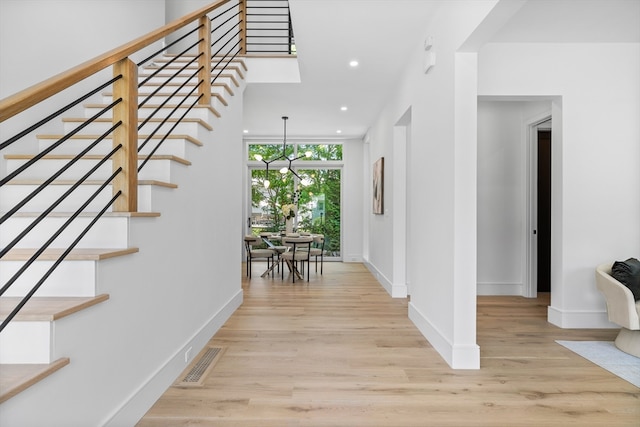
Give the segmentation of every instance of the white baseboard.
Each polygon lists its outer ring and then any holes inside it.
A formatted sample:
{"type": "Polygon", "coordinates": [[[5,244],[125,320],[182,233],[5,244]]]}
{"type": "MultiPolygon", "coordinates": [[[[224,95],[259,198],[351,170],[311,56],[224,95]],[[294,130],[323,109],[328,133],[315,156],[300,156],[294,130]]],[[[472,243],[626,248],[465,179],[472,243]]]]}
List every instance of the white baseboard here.
{"type": "Polygon", "coordinates": [[[619,329],[620,326],[608,321],[608,317],[606,311],[577,311],[563,310],[549,305],[548,310],[548,321],[553,324],[561,328],[572,329],[619,329]]]}
{"type": "Polygon", "coordinates": [[[450,341],[432,324],[424,314],[411,303],[409,303],[409,318],[434,348],[449,365],[454,369],[480,369],[480,349],[478,345],[452,345],[450,341]]]}
{"type": "Polygon", "coordinates": [[[406,284],[395,284],[390,281],[387,277],[378,270],[369,262],[365,261],[364,264],[376,279],[389,294],[393,298],[406,298],[408,294],[408,289],[406,284]]]}
{"type": "Polygon", "coordinates": [[[477,283],[477,295],[482,296],[523,296],[524,286],[522,283],[477,283]]]}
{"type": "Polygon", "coordinates": [[[240,289],[218,312],[213,315],[205,325],[199,330],[162,366],[109,417],[103,426],[115,426],[135,425],[174,381],[177,376],[186,368],[184,357],[185,352],[192,347],[191,355],[197,355],[234,312],[239,308],[243,301],[243,293],[240,289]]]}

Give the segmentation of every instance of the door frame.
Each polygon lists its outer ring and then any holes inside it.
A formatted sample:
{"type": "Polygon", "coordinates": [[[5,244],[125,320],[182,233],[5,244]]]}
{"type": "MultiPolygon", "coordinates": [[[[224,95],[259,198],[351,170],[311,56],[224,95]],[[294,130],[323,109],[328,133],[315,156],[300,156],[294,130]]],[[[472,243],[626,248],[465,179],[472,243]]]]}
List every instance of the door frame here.
{"type": "Polygon", "coordinates": [[[411,294],[409,279],[409,262],[408,257],[410,244],[408,231],[408,199],[407,195],[409,190],[408,171],[409,160],[408,156],[411,134],[411,107],[400,118],[393,128],[392,169],[393,176],[392,183],[393,204],[392,213],[393,242],[392,281],[392,298],[405,298],[411,294]]]}
{"type": "Polygon", "coordinates": [[[537,235],[533,233],[537,228],[537,216],[538,203],[537,199],[538,191],[537,179],[538,159],[538,129],[547,129],[547,127],[540,126],[547,122],[549,123],[548,128],[550,131],[552,117],[551,110],[526,121],[526,132],[527,138],[526,147],[526,162],[527,168],[526,197],[527,201],[525,227],[525,276],[524,297],[533,298],[537,298],[537,279],[538,261],[537,256],[538,242],[537,235]]]}

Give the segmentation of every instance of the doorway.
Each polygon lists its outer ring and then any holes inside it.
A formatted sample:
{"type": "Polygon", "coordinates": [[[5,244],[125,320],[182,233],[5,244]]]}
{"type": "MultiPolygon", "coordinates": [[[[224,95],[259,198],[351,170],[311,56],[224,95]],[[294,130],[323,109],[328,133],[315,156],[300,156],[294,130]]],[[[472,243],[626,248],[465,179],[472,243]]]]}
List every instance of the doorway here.
{"type": "Polygon", "coordinates": [[[551,288],[550,284],[551,280],[551,143],[552,139],[551,129],[540,126],[537,130],[537,230],[537,292],[550,292],[551,288]]]}
{"type": "Polygon", "coordinates": [[[525,296],[535,298],[538,292],[543,293],[551,292],[551,277],[552,201],[551,193],[552,185],[552,116],[548,115],[529,123],[529,188],[528,203],[529,209],[527,222],[529,231],[528,242],[528,281],[525,296]]]}

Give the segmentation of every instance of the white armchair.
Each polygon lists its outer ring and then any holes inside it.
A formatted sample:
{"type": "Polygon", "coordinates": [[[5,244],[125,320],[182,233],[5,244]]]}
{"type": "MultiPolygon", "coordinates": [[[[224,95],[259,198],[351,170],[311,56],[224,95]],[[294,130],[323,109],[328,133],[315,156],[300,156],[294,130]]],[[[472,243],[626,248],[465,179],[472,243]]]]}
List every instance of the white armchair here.
{"type": "Polygon", "coordinates": [[[615,341],[615,345],[621,350],[640,358],[640,301],[635,301],[632,293],[628,288],[611,276],[611,272],[612,262],[599,265],[596,269],[596,283],[599,290],[604,294],[606,302],[608,315],[609,320],[621,326],[622,327],[615,341]]]}

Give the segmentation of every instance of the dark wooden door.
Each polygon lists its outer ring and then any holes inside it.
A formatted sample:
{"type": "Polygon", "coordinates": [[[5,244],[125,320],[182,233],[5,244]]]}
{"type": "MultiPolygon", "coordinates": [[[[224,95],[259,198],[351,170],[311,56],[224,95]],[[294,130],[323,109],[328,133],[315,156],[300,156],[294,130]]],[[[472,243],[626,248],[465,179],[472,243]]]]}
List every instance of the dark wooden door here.
{"type": "Polygon", "coordinates": [[[537,252],[537,292],[550,292],[550,282],[551,272],[550,268],[551,260],[551,130],[538,130],[538,163],[537,174],[538,178],[537,215],[538,219],[537,232],[538,239],[537,252]]]}

